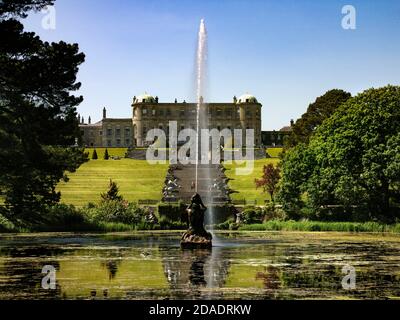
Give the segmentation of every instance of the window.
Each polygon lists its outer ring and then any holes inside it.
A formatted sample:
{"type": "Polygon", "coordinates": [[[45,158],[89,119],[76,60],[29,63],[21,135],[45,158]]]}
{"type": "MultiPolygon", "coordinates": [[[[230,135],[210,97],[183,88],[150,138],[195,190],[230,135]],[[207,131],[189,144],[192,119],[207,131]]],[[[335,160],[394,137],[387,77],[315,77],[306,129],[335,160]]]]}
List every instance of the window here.
{"type": "Polygon", "coordinates": [[[181,118],[185,117],[185,111],[186,110],[182,109],[180,111],[180,117],[183,117],[181,118]]]}
{"type": "Polygon", "coordinates": [[[99,131],[99,136],[102,136],[103,132],[101,131],[99,131]]]}
{"type": "Polygon", "coordinates": [[[125,135],[126,137],[130,136],[131,132],[130,128],[125,128],[125,135]]]}
{"type": "Polygon", "coordinates": [[[107,136],[112,136],[113,130],[111,129],[107,129],[107,136]]]}
{"type": "Polygon", "coordinates": [[[116,136],[119,137],[120,137],[121,133],[121,131],[118,127],[118,129],[116,129],[116,136]]]}
{"type": "Polygon", "coordinates": [[[171,114],[171,110],[169,109],[167,109],[167,116],[170,116],[171,114]]]}
{"type": "Polygon", "coordinates": [[[152,115],[155,116],[156,114],[156,110],[154,109],[152,109],[152,115]]]}
{"type": "Polygon", "coordinates": [[[142,112],[144,114],[142,115],[147,115],[147,108],[144,108],[142,112]]]}
{"type": "Polygon", "coordinates": [[[222,113],[221,109],[217,109],[217,117],[221,117],[222,113]]]}
{"type": "Polygon", "coordinates": [[[121,145],[121,141],[122,140],[118,139],[116,141],[117,146],[119,147],[121,145]]]}
{"type": "Polygon", "coordinates": [[[108,147],[111,147],[112,145],[112,144],[111,140],[108,140],[107,143],[108,147]]]}
{"type": "Polygon", "coordinates": [[[128,139],[125,140],[125,145],[128,146],[130,146],[130,140],[128,139]]]}

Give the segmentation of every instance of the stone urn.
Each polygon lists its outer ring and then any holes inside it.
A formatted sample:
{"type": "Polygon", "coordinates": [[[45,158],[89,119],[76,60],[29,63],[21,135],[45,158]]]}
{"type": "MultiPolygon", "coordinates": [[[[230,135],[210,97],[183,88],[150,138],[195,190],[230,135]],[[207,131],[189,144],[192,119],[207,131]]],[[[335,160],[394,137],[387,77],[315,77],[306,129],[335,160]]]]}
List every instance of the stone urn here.
{"type": "Polygon", "coordinates": [[[204,227],[204,216],[207,209],[204,205],[201,198],[197,193],[192,197],[190,205],[186,209],[188,216],[189,229],[182,235],[181,242],[181,247],[183,248],[194,249],[198,248],[203,249],[212,248],[212,237],[211,233],[207,232],[204,227]]]}

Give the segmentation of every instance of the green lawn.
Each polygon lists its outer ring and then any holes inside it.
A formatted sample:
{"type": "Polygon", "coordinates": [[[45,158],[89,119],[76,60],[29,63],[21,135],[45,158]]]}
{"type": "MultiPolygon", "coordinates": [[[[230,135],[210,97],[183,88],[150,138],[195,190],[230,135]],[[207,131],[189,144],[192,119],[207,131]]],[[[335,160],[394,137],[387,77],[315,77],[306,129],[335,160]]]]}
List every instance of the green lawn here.
{"type": "MultiPolygon", "coordinates": [[[[72,204],[78,206],[82,206],[90,202],[98,202],[100,198],[100,194],[107,190],[110,178],[118,184],[120,188],[120,192],[127,201],[136,201],[140,199],[149,199],[160,200],[162,196],[161,192],[168,167],[168,165],[150,165],[144,160],[123,159],[119,160],[91,160],[83,165],[74,173],[68,174],[70,181],[66,183],[60,182],[56,190],[61,191],[62,196],[61,201],[68,204],[72,204]]],[[[111,156],[113,149],[109,149],[111,156]]]]}
{"type": "Polygon", "coordinates": [[[283,148],[268,148],[267,151],[267,153],[270,157],[275,158],[279,158],[279,157],[283,150],[283,148]]]}
{"type": "Polygon", "coordinates": [[[258,205],[264,204],[265,200],[270,199],[269,194],[263,193],[262,189],[256,189],[254,180],[257,178],[261,178],[262,174],[262,170],[263,166],[269,163],[276,165],[280,160],[277,158],[270,158],[268,159],[254,160],[254,168],[253,172],[249,175],[243,175],[243,176],[235,174],[235,168],[238,166],[234,164],[230,165],[224,165],[228,169],[226,172],[226,176],[235,180],[230,181],[229,186],[234,190],[239,192],[231,195],[232,200],[240,200],[244,199],[247,201],[252,201],[256,200],[258,205]]]}

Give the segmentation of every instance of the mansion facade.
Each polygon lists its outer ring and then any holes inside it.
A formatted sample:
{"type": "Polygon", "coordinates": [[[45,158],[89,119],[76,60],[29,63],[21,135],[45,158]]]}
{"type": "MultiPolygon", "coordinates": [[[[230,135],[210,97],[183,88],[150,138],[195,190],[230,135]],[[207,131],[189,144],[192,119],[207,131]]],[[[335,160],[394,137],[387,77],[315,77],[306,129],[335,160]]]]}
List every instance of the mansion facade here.
{"type": "MultiPolygon", "coordinates": [[[[178,131],[190,128],[196,130],[197,116],[197,104],[184,101],[179,103],[176,101],[172,103],[161,103],[158,98],[144,93],[143,95],[133,98],[132,106],[132,118],[108,118],[106,108],[103,109],[103,116],[101,121],[92,124],[90,116],[87,123],[79,116],[79,125],[81,133],[81,139],[80,144],[86,147],[145,147],[152,143],[146,141],[146,135],[148,130],[157,128],[165,131],[167,136],[169,133],[169,121],[176,121],[177,125],[178,131]]],[[[275,136],[279,139],[284,133],[278,135],[261,131],[261,110],[262,106],[253,95],[245,94],[238,98],[234,97],[231,103],[210,103],[204,104],[205,111],[208,116],[208,127],[211,129],[254,129],[255,139],[255,146],[263,145],[268,136],[268,144],[280,143],[277,141],[273,142],[271,137],[275,136]]]]}

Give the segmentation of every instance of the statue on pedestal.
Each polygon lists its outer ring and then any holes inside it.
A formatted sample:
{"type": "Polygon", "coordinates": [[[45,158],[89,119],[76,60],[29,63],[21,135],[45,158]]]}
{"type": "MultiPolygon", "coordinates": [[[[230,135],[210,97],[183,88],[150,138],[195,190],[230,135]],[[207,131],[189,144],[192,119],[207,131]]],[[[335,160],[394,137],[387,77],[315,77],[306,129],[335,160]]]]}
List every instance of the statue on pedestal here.
{"type": "Polygon", "coordinates": [[[204,227],[204,215],[207,208],[205,207],[199,194],[196,193],[191,199],[191,203],[186,210],[188,215],[189,229],[182,235],[181,242],[181,247],[194,249],[195,248],[212,248],[212,237],[211,233],[207,232],[204,227]]]}

